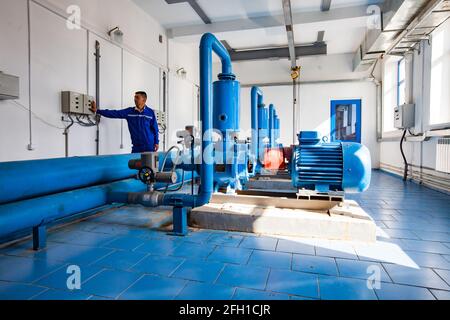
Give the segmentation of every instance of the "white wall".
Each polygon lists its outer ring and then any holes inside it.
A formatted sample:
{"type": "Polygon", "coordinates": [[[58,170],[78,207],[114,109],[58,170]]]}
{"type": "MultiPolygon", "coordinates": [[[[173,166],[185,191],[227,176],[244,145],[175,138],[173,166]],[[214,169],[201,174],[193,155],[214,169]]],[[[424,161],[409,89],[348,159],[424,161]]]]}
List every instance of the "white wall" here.
{"type": "MultiPolygon", "coordinates": [[[[146,90],[149,95],[149,105],[157,110],[162,109],[162,95],[161,72],[179,64],[186,68],[191,79],[173,83],[168,89],[168,97],[175,91],[180,101],[194,101],[193,91],[184,91],[178,88],[198,81],[198,63],[195,58],[195,50],[191,47],[188,55],[187,47],[167,53],[169,45],[163,28],[130,0],[2,0],[0,10],[0,43],[4,44],[0,50],[0,70],[20,77],[20,106],[11,101],[0,101],[1,114],[0,121],[0,161],[8,161],[60,157],[65,155],[63,128],[68,124],[61,121],[60,102],[60,92],[66,90],[88,93],[95,96],[95,40],[101,41],[101,87],[100,108],[117,109],[133,105],[133,93],[137,90],[146,90]],[[70,5],[78,5],[81,9],[82,30],[69,30],[66,25],[66,8],[70,5]],[[124,33],[123,44],[118,44],[110,42],[105,32],[118,25],[124,33]],[[32,151],[26,150],[29,143],[29,123],[28,119],[29,93],[31,93],[32,125],[32,151]],[[28,2],[30,6],[30,35],[28,35],[28,2]],[[30,42],[30,64],[28,62],[28,42],[30,42]],[[159,43],[159,35],[163,35],[163,43],[159,43]],[[176,62],[169,65],[169,59],[176,62]],[[31,80],[31,88],[27,85],[31,80]],[[28,71],[30,65],[31,77],[28,71]]],[[[100,154],[128,153],[132,150],[126,122],[121,120],[103,119],[100,125],[100,154]]],[[[75,125],[70,129],[69,142],[69,156],[95,155],[95,128],[85,128],[75,125]]],[[[184,124],[192,124],[191,119],[184,124]]]]}
{"type": "MultiPolygon", "coordinates": [[[[328,83],[320,84],[306,84],[300,85],[299,105],[300,111],[298,114],[298,131],[319,131],[322,136],[330,136],[331,127],[330,116],[331,100],[358,99],[362,99],[362,143],[368,147],[371,153],[372,161],[372,165],[375,169],[379,167],[379,147],[376,134],[376,87],[372,82],[363,81],[359,82],[328,83]]],[[[292,86],[270,86],[261,88],[264,94],[264,100],[266,105],[272,103],[275,105],[281,121],[281,130],[280,134],[281,142],[287,146],[298,142],[293,140],[293,91],[292,86]]],[[[249,130],[251,126],[250,99],[250,88],[243,88],[241,95],[241,127],[243,131],[249,130]]]]}
{"type": "MultiPolygon", "coordinates": [[[[407,69],[411,75],[408,79],[408,72],[407,73],[406,89],[410,98],[408,102],[415,104],[415,127],[411,130],[416,134],[425,133],[428,129],[428,116],[430,105],[430,70],[431,48],[427,41],[423,41],[420,45],[420,52],[416,51],[407,61],[410,61],[407,69]]],[[[435,171],[436,165],[436,147],[438,138],[431,138],[426,141],[406,141],[404,144],[404,151],[408,162],[411,166],[415,180],[434,186],[435,180],[445,185],[450,178],[450,174],[447,174],[435,171]]],[[[399,146],[402,132],[398,129],[393,131],[383,133],[383,139],[380,145],[380,167],[397,174],[402,174],[404,165],[399,146]]],[[[386,112],[393,112],[385,104],[386,112]]]]}
{"type": "MultiPolygon", "coordinates": [[[[352,64],[353,54],[348,54],[320,55],[299,58],[297,63],[301,68],[301,81],[335,80],[340,79],[358,79],[367,77],[368,72],[353,72],[353,68],[352,64]]],[[[256,83],[260,84],[267,83],[288,82],[292,81],[290,76],[291,72],[291,62],[287,59],[273,60],[266,60],[244,61],[233,63],[233,72],[237,75],[240,82],[244,84],[252,84],[256,83]]],[[[215,63],[215,70],[219,72],[219,66],[215,63]]]]}

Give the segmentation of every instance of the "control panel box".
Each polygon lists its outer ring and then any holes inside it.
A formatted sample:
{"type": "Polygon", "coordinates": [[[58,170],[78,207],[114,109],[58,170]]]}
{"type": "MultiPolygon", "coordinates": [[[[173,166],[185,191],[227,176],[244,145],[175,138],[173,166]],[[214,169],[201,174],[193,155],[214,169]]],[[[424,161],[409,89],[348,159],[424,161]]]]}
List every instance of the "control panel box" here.
{"type": "Polygon", "coordinates": [[[161,130],[161,129],[165,130],[167,126],[166,123],[166,113],[161,111],[155,111],[156,116],[159,129],[161,130]]]}
{"type": "Polygon", "coordinates": [[[92,102],[95,100],[94,97],[87,95],[83,95],[83,106],[84,114],[89,115],[93,115],[93,112],[90,110],[92,102]]]}
{"type": "Polygon", "coordinates": [[[83,94],[75,92],[69,91],[65,91],[61,93],[61,104],[62,112],[67,114],[72,113],[70,114],[88,115],[92,115],[92,113],[89,109],[91,104],[94,99],[93,97],[83,94]]]}
{"type": "Polygon", "coordinates": [[[11,75],[5,74],[2,72],[0,72],[0,100],[12,100],[19,99],[19,77],[11,75]]]}
{"type": "Polygon", "coordinates": [[[415,105],[413,104],[402,104],[404,105],[397,106],[394,110],[394,127],[398,129],[406,129],[414,127],[415,123],[415,105]]]}

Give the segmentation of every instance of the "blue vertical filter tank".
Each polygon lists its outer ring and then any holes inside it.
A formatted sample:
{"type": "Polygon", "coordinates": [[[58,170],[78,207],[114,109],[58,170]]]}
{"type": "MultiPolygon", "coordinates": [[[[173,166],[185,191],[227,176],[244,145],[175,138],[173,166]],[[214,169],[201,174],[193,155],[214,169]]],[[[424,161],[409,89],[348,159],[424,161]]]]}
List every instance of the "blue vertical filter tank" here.
{"type": "Polygon", "coordinates": [[[293,186],[300,189],[312,190],[318,192],[341,191],[349,193],[363,192],[369,187],[371,176],[371,159],[369,150],[363,145],[358,143],[344,142],[339,142],[327,143],[322,141],[318,132],[308,131],[299,132],[299,145],[294,148],[293,153],[291,170],[293,186]]]}

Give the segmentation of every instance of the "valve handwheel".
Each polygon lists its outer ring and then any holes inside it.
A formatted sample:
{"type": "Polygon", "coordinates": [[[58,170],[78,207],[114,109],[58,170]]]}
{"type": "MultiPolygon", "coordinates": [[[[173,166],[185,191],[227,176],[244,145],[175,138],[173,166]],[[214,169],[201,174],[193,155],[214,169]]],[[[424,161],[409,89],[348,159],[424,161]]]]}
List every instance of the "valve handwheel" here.
{"type": "Polygon", "coordinates": [[[148,184],[155,182],[155,174],[153,170],[149,167],[143,167],[139,170],[138,177],[143,183],[148,184]]]}

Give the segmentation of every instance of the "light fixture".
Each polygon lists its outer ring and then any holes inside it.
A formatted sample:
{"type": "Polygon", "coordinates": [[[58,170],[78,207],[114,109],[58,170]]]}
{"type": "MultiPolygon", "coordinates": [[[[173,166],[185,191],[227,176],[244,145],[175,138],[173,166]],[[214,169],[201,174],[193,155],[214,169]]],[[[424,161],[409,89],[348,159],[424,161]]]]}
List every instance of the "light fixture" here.
{"type": "Polygon", "coordinates": [[[122,43],[124,33],[122,32],[118,26],[108,31],[108,35],[110,36],[111,40],[121,43],[122,43]]]}
{"type": "Polygon", "coordinates": [[[186,77],[187,73],[187,72],[184,67],[180,67],[182,68],[177,69],[176,74],[181,77],[184,78],[186,77]]]}

